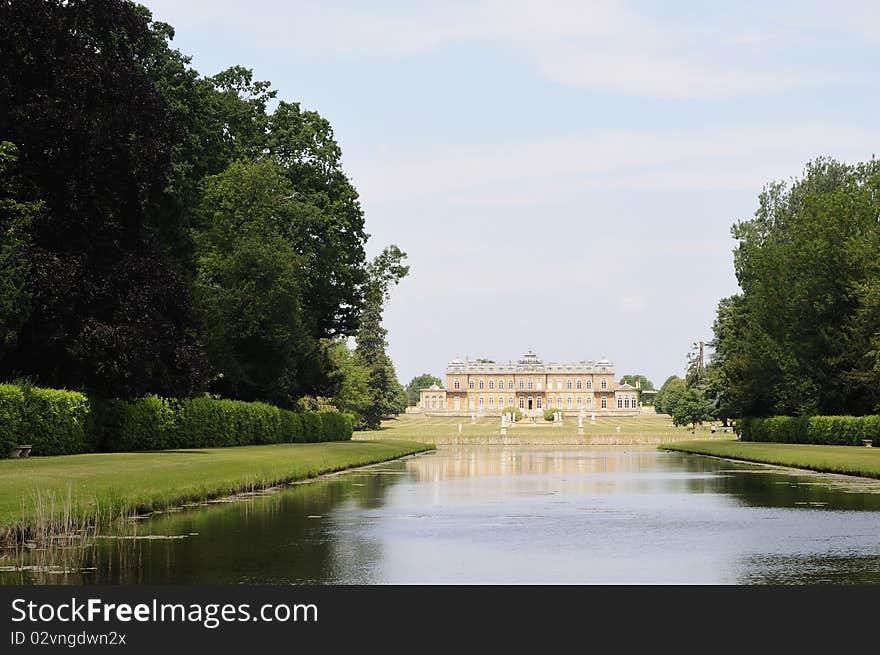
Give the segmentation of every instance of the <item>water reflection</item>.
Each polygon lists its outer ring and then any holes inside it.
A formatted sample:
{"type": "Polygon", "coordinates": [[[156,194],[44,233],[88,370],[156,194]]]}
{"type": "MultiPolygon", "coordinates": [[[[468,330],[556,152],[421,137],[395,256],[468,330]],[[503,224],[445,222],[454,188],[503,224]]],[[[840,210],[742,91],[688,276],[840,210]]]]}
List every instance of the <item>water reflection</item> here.
{"type": "Polygon", "coordinates": [[[637,447],[447,447],[437,452],[284,489],[280,492],[233,503],[215,503],[161,515],[85,548],[30,554],[26,570],[0,573],[2,582],[187,584],[194,583],[594,583],[880,583],[880,495],[869,485],[832,485],[824,477],[637,447]]]}

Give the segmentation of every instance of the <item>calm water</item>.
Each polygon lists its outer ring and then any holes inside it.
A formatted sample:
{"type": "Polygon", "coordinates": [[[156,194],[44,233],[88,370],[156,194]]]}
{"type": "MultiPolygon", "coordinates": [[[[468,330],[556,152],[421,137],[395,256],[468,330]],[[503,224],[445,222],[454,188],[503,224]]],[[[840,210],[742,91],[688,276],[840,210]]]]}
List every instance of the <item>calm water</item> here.
{"type": "Polygon", "coordinates": [[[138,524],[137,539],[100,539],[78,564],[53,563],[76,572],[46,572],[45,556],[34,557],[37,570],[0,574],[3,582],[89,583],[659,583],[880,583],[880,493],[871,484],[833,485],[822,475],[793,475],[759,466],[633,447],[457,447],[291,487],[274,494],[165,514],[138,524]]]}

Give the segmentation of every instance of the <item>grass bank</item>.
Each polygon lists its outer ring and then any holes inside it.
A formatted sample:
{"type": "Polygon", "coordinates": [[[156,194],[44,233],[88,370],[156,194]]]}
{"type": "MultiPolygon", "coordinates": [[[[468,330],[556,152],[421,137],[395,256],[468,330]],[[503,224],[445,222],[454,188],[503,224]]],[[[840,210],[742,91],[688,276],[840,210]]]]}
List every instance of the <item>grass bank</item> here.
{"type": "Polygon", "coordinates": [[[436,444],[475,445],[652,445],[683,440],[706,439],[734,439],[733,433],[711,433],[707,426],[693,433],[689,428],[672,426],[671,416],[661,414],[645,413],[635,417],[618,418],[597,416],[596,423],[591,423],[589,416],[584,420],[583,432],[577,430],[577,417],[566,417],[561,427],[540,419],[535,425],[525,420],[508,428],[505,435],[501,434],[500,417],[480,418],[473,422],[469,417],[428,417],[421,415],[406,415],[383,422],[381,430],[368,432],[355,432],[353,438],[357,440],[398,439],[436,444]],[[459,423],[463,429],[458,432],[459,423]]]}
{"type": "Polygon", "coordinates": [[[429,444],[399,441],[349,442],[310,443],[126,453],[100,453],[0,461],[0,539],[8,544],[27,539],[51,538],[54,534],[75,532],[123,517],[314,477],[323,474],[379,462],[430,449],[429,444]]]}
{"type": "Polygon", "coordinates": [[[798,468],[822,472],[843,474],[875,478],[880,478],[880,448],[867,448],[863,447],[749,442],[733,441],[687,441],[674,443],[664,443],[659,447],[669,450],[798,468]]]}

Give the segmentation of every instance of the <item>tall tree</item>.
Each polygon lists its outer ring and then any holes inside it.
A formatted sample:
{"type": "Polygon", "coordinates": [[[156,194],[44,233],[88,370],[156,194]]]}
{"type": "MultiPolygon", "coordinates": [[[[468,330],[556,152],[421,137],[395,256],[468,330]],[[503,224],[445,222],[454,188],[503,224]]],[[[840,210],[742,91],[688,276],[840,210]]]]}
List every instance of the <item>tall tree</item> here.
{"type": "Polygon", "coordinates": [[[201,324],[202,345],[213,367],[212,390],[227,396],[247,400],[261,400],[287,407],[292,406],[298,396],[307,394],[322,395],[323,354],[302,310],[303,258],[278,225],[287,225],[294,210],[291,205],[293,190],[283,170],[269,159],[257,162],[234,162],[224,173],[206,178],[203,194],[204,228],[196,234],[197,269],[195,297],[201,324]]]}
{"type": "Polygon", "coordinates": [[[154,87],[142,65],[156,47],[156,37],[139,7],[120,0],[20,0],[0,3],[0,134],[18,146],[24,201],[42,201],[44,208],[32,222],[28,252],[31,306],[14,348],[0,360],[0,375],[30,374],[46,385],[86,389],[107,396],[129,396],[151,391],[171,395],[188,395],[200,387],[203,362],[192,336],[195,326],[187,293],[165,252],[158,210],[167,183],[172,151],[181,135],[167,104],[154,87]]]}
{"type": "Polygon", "coordinates": [[[370,403],[364,414],[365,425],[371,429],[378,429],[383,417],[404,411],[406,404],[406,396],[402,386],[397,379],[393,364],[386,352],[387,344],[387,331],[382,325],[383,307],[390,297],[391,288],[408,274],[409,267],[402,263],[407,257],[397,246],[391,245],[371,261],[367,268],[367,283],[364,307],[361,317],[355,353],[369,370],[370,403]]]}
{"type": "Polygon", "coordinates": [[[742,295],[719,306],[715,340],[721,376],[731,384],[728,403],[749,415],[788,414],[863,414],[880,410],[880,259],[876,256],[880,248],[880,161],[849,166],[826,158],[809,162],[802,178],[791,183],[772,183],[763,190],[754,219],[735,224],[731,232],[738,241],[734,264],[742,295]]]}

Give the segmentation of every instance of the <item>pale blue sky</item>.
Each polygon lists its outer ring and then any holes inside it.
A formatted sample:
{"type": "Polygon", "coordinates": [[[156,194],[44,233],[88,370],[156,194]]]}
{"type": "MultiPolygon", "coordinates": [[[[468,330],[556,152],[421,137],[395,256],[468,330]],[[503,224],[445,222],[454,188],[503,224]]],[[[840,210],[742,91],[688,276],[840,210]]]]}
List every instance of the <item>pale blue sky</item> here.
{"type": "Polygon", "coordinates": [[[284,100],[297,101],[329,118],[364,207],[371,255],[393,241],[409,254],[410,276],[396,289],[386,315],[391,354],[403,383],[422,371],[441,375],[449,359],[467,356],[508,360],[531,347],[547,360],[612,358],[620,373],[642,371],[657,383],[681,370],[691,341],[709,339],[717,300],[738,290],[732,267],[730,224],[751,217],[765,182],[797,176],[807,160],[821,154],[856,162],[878,153],[877,107],[880,100],[880,2],[578,2],[574,1],[402,2],[326,2],[199,0],[149,0],[155,18],[175,25],[177,45],[204,75],[238,64],[254,69],[256,78],[270,80],[284,100]]]}

